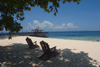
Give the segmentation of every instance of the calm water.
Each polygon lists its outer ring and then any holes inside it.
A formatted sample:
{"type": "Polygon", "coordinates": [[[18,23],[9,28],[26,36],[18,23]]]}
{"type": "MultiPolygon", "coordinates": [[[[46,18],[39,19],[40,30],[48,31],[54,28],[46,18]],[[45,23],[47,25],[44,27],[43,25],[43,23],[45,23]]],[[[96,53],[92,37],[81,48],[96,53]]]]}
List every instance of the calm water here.
{"type": "Polygon", "coordinates": [[[80,40],[93,41],[100,41],[100,31],[67,31],[65,32],[49,32],[49,38],[53,38],[64,39],[69,39],[76,40],[80,40]]]}

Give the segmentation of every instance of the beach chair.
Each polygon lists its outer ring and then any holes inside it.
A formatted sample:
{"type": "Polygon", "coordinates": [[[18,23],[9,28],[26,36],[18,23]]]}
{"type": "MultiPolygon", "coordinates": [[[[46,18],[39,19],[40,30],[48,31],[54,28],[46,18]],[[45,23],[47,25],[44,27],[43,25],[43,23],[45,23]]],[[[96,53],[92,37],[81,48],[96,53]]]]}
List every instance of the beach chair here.
{"type": "Polygon", "coordinates": [[[43,50],[44,54],[41,56],[37,58],[44,60],[48,60],[52,57],[56,57],[55,56],[60,54],[57,52],[56,51],[56,46],[52,48],[49,48],[49,47],[48,43],[47,43],[43,41],[41,41],[40,44],[43,50]],[[53,48],[53,52],[52,50],[53,48]]]}
{"type": "Polygon", "coordinates": [[[27,37],[26,40],[28,44],[30,49],[40,47],[38,46],[36,41],[33,43],[31,39],[27,37]]]}

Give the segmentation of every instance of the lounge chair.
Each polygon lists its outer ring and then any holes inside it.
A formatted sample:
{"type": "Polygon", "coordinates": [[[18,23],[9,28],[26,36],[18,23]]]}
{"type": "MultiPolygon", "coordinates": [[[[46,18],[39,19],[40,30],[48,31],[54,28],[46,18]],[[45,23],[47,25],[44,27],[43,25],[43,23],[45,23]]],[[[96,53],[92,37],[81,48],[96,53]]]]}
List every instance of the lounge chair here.
{"type": "Polygon", "coordinates": [[[40,47],[38,46],[36,41],[33,43],[31,39],[27,37],[26,40],[28,44],[30,49],[40,47]]]}
{"type": "Polygon", "coordinates": [[[44,54],[41,56],[37,58],[44,60],[48,60],[52,57],[54,56],[55,58],[55,56],[60,54],[57,52],[56,51],[56,46],[52,48],[49,48],[49,47],[48,43],[47,43],[43,41],[41,41],[40,44],[43,50],[44,54]],[[54,49],[52,52],[51,49],[54,49]]]}

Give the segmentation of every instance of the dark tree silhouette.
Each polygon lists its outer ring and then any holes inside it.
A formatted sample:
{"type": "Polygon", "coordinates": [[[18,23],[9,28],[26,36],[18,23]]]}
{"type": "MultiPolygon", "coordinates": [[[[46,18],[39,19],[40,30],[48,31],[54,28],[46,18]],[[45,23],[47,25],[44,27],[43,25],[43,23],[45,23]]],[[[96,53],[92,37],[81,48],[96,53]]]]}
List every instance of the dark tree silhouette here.
{"type": "Polygon", "coordinates": [[[77,3],[78,5],[81,0],[0,0],[0,30],[6,29],[7,32],[8,30],[10,34],[13,33],[19,32],[22,28],[21,24],[16,21],[19,20],[21,21],[25,19],[24,16],[24,11],[26,10],[30,11],[31,9],[31,7],[39,6],[40,8],[45,9],[43,10],[49,13],[53,11],[55,16],[56,16],[57,11],[58,12],[57,8],[59,7],[59,3],[61,2],[64,3],[69,2],[70,3],[72,1],[77,3]],[[14,16],[16,16],[17,20],[14,19],[14,16]]]}

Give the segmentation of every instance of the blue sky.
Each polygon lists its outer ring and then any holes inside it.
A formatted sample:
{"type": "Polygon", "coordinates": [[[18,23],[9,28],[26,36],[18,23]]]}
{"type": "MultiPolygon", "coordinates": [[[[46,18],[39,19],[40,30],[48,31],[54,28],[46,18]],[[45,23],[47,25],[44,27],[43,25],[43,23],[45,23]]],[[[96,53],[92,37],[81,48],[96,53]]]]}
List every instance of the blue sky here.
{"type": "Polygon", "coordinates": [[[24,12],[25,20],[21,22],[22,21],[17,21],[20,22],[23,27],[23,31],[25,32],[26,30],[30,32],[32,28],[33,29],[37,27],[37,26],[41,28],[42,29],[44,29],[44,31],[100,31],[100,0],[81,0],[80,4],[78,6],[77,3],[72,2],[70,3],[66,3],[64,4],[60,3],[60,7],[58,8],[58,12],[56,16],[53,15],[53,12],[49,13],[49,14],[42,9],[38,7],[35,7],[31,8],[31,11],[26,11],[24,12]]]}

